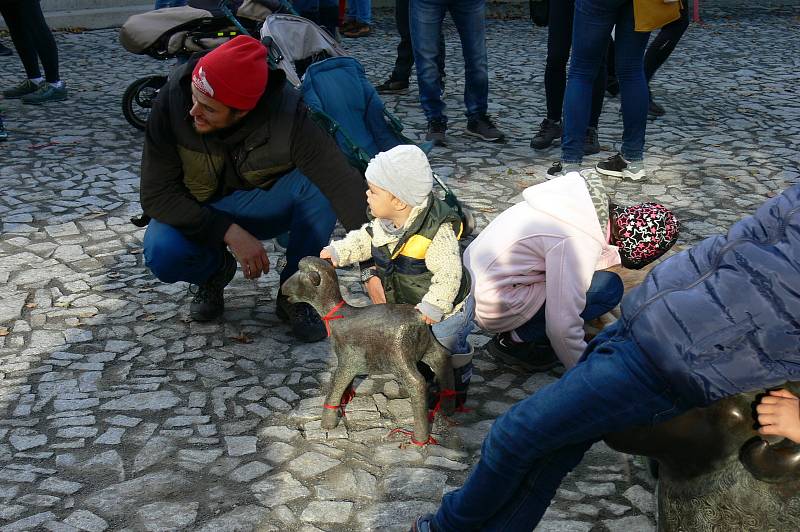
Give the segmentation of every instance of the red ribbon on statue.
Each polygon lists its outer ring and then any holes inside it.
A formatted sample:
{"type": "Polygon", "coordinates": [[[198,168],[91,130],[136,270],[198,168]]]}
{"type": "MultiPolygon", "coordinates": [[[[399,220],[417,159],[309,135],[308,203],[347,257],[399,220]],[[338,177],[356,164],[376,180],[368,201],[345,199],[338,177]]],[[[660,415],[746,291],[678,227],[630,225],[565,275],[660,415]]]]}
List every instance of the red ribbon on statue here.
{"type": "Polygon", "coordinates": [[[321,318],[325,325],[328,337],[332,336],[329,322],[333,320],[344,319],[344,316],[340,315],[335,315],[341,308],[345,304],[345,300],[341,300],[337,305],[335,305],[331,311],[321,318]]]}
{"type": "Polygon", "coordinates": [[[386,437],[390,437],[395,434],[401,434],[406,436],[410,436],[411,442],[414,445],[419,446],[434,445],[438,445],[438,441],[431,436],[429,436],[428,440],[424,442],[420,442],[414,439],[414,432],[406,429],[400,428],[395,428],[388,433],[386,437]]]}
{"type": "Polygon", "coordinates": [[[347,390],[343,394],[340,400],[340,405],[330,405],[324,402],[323,407],[326,409],[335,410],[339,410],[340,416],[343,417],[345,416],[345,408],[348,403],[355,397],[355,391],[352,386],[349,386],[347,390]]]}
{"type": "Polygon", "coordinates": [[[451,398],[451,397],[455,398],[457,395],[456,391],[451,389],[444,389],[439,392],[437,401],[433,409],[429,411],[428,418],[429,422],[433,422],[437,413],[441,410],[441,404],[443,399],[451,398]]]}

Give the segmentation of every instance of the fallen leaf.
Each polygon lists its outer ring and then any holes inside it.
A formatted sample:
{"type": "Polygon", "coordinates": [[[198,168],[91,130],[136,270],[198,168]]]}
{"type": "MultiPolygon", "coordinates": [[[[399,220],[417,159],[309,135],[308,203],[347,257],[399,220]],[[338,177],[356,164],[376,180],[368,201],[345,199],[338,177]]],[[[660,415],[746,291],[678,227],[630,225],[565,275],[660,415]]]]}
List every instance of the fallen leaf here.
{"type": "Polygon", "coordinates": [[[0,327],[0,337],[8,336],[9,332],[8,328],[4,327],[0,327]]]}
{"type": "Polygon", "coordinates": [[[26,308],[31,309],[35,309],[37,306],[37,304],[32,302],[30,303],[26,303],[25,306],[26,308]]]}
{"type": "Polygon", "coordinates": [[[238,336],[234,336],[230,337],[231,339],[240,343],[247,344],[253,343],[253,339],[250,337],[245,334],[247,333],[241,332],[238,336]]]}

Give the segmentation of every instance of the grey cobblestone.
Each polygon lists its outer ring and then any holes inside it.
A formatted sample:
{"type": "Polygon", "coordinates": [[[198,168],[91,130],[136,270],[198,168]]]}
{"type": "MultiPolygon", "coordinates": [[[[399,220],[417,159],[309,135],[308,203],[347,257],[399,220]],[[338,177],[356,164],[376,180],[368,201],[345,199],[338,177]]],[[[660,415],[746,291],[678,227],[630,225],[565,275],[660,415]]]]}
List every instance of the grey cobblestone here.
{"type": "MultiPolygon", "coordinates": [[[[142,138],[121,116],[119,102],[126,85],[139,76],[166,72],[169,65],[123,52],[115,30],[55,34],[71,99],[60,105],[36,107],[3,101],[10,138],[0,150],[0,420],[0,530],[167,530],[406,530],[413,516],[435,509],[442,494],[462,484],[479,455],[481,441],[494,419],[510,405],[557,379],[559,370],[527,376],[499,363],[479,348],[466,412],[455,415],[455,426],[437,418],[433,432],[440,445],[418,448],[388,434],[392,428],[409,428],[412,416],[407,394],[390,375],[377,375],[356,384],[357,395],[341,424],[332,432],[320,429],[323,395],[335,362],[326,343],[300,345],[273,314],[277,274],[250,282],[237,275],[227,290],[226,322],[201,324],[188,321],[187,284],[163,285],[144,266],[141,230],[127,222],[138,210],[138,177],[142,138]]],[[[707,14],[706,26],[692,25],[669,61],[652,82],[653,92],[668,114],[648,124],[646,161],[649,177],[645,182],[606,181],[619,204],[654,198],[674,209],[683,221],[682,243],[690,244],[721,230],[799,177],[800,104],[795,96],[800,41],[784,38],[797,30],[786,10],[749,10],[747,20],[707,14]]],[[[463,134],[463,66],[454,28],[446,23],[450,143],[432,153],[432,165],[475,213],[479,229],[518,198],[523,188],[542,181],[545,170],[560,155],[557,147],[534,153],[527,145],[545,111],[543,84],[546,32],[521,19],[489,21],[490,111],[510,139],[503,145],[477,143],[463,134]]],[[[655,527],[653,485],[643,460],[619,454],[599,443],[567,478],[537,531],[651,530],[655,527]]],[[[373,37],[343,42],[377,83],[389,73],[397,40],[389,13],[379,12],[373,37]]],[[[413,84],[409,93],[384,98],[412,138],[420,139],[425,123],[413,84]]],[[[608,99],[600,123],[600,140],[606,151],[586,160],[591,164],[612,154],[621,137],[618,99],[608,99]]],[[[16,57],[1,59],[0,84],[8,86],[22,76],[16,57]]],[[[365,301],[353,272],[341,271],[346,298],[365,301]]],[[[469,341],[479,347],[489,338],[478,331],[469,341]]],[[[267,241],[269,259],[277,264],[280,253],[267,241]]]]}

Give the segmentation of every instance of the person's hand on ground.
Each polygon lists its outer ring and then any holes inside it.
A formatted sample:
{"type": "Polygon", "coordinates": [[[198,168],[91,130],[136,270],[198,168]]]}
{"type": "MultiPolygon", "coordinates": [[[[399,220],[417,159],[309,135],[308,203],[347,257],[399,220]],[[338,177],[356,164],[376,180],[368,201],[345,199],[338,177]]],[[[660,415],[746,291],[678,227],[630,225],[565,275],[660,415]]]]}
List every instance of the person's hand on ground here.
{"type": "Polygon", "coordinates": [[[760,426],[759,433],[766,435],[775,435],[782,436],[800,444],[800,399],[786,389],[770,391],[768,395],[764,396],[756,408],[760,426]]]}
{"type": "Polygon", "coordinates": [[[380,278],[376,275],[369,278],[365,283],[365,287],[368,295],[373,304],[385,304],[386,302],[385,293],[380,278]]]}
{"type": "Polygon", "coordinates": [[[257,239],[241,227],[236,224],[232,224],[228,229],[224,236],[224,241],[236,257],[242,268],[245,278],[250,279],[255,279],[268,272],[270,265],[268,257],[261,241],[257,239]]]}

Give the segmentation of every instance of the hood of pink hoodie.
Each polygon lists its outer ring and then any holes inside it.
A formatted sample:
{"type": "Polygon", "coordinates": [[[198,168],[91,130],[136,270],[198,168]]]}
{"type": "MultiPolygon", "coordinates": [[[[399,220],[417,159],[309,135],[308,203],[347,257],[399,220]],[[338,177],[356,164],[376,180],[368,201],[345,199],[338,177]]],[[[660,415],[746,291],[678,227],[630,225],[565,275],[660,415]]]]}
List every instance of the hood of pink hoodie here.
{"type": "Polygon", "coordinates": [[[549,248],[565,238],[585,238],[587,253],[597,254],[596,271],[621,263],[617,247],[609,244],[606,237],[606,228],[601,228],[590,196],[583,178],[576,171],[526,189],[522,193],[524,201],[506,210],[487,226],[464,253],[464,262],[472,277],[476,304],[476,321],[483,328],[491,332],[509,331],[528,321],[545,302],[545,255],[549,248]]]}

